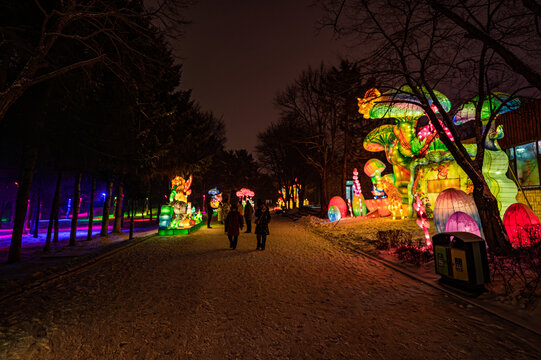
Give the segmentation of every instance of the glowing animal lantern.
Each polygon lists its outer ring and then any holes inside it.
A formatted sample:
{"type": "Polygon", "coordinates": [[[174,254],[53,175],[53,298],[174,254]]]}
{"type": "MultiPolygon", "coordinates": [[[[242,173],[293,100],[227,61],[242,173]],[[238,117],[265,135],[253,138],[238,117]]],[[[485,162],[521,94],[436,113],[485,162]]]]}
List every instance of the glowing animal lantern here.
{"type": "Polygon", "coordinates": [[[364,170],[365,174],[370,177],[373,185],[373,189],[372,193],[373,193],[375,199],[385,198],[386,196],[383,186],[381,183],[381,174],[386,168],[385,164],[381,161],[377,159],[370,159],[365,163],[364,170]]]}
{"type": "Polygon", "coordinates": [[[503,222],[511,243],[512,247],[527,246],[532,245],[532,240],[540,241],[541,234],[540,232],[541,228],[540,221],[530,208],[523,204],[519,203],[515,203],[508,207],[504,215],[503,222]]]}
{"type": "Polygon", "coordinates": [[[482,229],[479,215],[473,198],[471,197],[461,190],[451,188],[443,191],[438,195],[435,203],[433,216],[435,227],[438,232],[445,232],[445,227],[450,216],[454,213],[459,211],[468,214],[477,224],[479,229],[482,229]]]}
{"type": "Polygon", "coordinates": [[[463,212],[459,211],[452,214],[447,221],[445,229],[446,232],[466,232],[474,234],[481,237],[481,233],[477,224],[472,218],[471,216],[463,212]]]}
{"type": "Polygon", "coordinates": [[[432,243],[428,229],[430,227],[430,223],[428,222],[425,207],[418,194],[416,194],[416,201],[413,205],[413,207],[416,211],[418,217],[416,221],[417,225],[422,228],[424,232],[426,245],[430,248],[432,247],[432,243]]]}
{"type": "Polygon", "coordinates": [[[337,206],[333,205],[330,205],[328,211],[328,217],[330,221],[337,221],[341,219],[341,212],[337,206]]]}
{"type": "Polygon", "coordinates": [[[347,217],[347,213],[348,209],[346,202],[339,196],[333,196],[329,202],[329,208],[334,205],[340,212],[341,218],[343,218],[347,217]]]}

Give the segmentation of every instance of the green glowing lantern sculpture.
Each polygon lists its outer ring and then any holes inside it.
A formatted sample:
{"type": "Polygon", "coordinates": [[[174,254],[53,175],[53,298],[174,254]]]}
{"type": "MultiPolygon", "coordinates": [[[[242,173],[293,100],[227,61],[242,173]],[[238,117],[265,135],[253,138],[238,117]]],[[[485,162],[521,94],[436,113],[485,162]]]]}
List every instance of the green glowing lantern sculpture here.
{"type": "MultiPolygon", "coordinates": [[[[506,176],[509,165],[509,160],[506,153],[499,147],[497,140],[504,137],[503,128],[501,125],[495,128],[494,125],[489,132],[485,144],[485,151],[482,171],[486,182],[497,201],[500,214],[502,218],[505,212],[510,205],[516,202],[516,198],[518,191],[516,184],[506,176]]],[[[497,116],[520,107],[520,101],[504,93],[497,92],[489,95],[482,104],[480,118],[484,126],[483,131],[491,116],[497,116]]],[[[460,124],[475,119],[475,111],[478,100],[477,96],[470,101],[463,105],[454,118],[455,123],[460,124]]]]}

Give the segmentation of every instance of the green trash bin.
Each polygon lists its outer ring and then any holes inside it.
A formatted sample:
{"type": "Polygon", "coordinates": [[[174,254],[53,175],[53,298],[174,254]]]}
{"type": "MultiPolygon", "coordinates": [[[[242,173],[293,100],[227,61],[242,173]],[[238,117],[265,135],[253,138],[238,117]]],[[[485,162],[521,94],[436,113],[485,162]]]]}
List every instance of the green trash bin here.
{"type": "Polygon", "coordinates": [[[442,281],[461,288],[472,291],[484,289],[484,284],[490,282],[490,275],[486,249],[486,245],[484,239],[474,234],[463,232],[446,232],[437,234],[433,238],[433,249],[436,273],[442,276],[442,281]]]}

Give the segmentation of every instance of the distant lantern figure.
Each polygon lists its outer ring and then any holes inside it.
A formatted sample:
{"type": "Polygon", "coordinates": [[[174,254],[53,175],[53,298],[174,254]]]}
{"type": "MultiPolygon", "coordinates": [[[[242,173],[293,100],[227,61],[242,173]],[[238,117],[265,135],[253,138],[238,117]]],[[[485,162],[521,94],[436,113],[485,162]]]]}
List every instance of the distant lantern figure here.
{"type": "Polygon", "coordinates": [[[458,189],[451,188],[443,191],[439,194],[435,202],[433,216],[435,228],[438,233],[445,232],[446,225],[449,218],[453,213],[460,211],[465,213],[471,217],[477,224],[481,232],[482,230],[480,218],[473,198],[468,195],[464,192],[458,189]]]}
{"type": "Polygon", "coordinates": [[[540,221],[529,207],[520,203],[516,203],[509,206],[504,215],[503,220],[504,225],[510,241],[513,247],[525,246],[529,246],[533,245],[533,242],[541,240],[540,226],[540,221]]]}
{"type": "Polygon", "coordinates": [[[340,212],[341,218],[346,218],[348,209],[346,202],[339,196],[335,196],[330,199],[329,203],[329,207],[334,206],[336,206],[340,212]]]}
{"type": "Polygon", "coordinates": [[[457,211],[451,215],[447,221],[445,231],[448,232],[466,232],[474,234],[481,237],[481,233],[477,224],[473,218],[469,215],[461,211],[457,211]]]}
{"type": "Polygon", "coordinates": [[[330,205],[328,211],[328,217],[330,221],[337,221],[341,219],[341,213],[338,207],[334,205],[330,205]]]}

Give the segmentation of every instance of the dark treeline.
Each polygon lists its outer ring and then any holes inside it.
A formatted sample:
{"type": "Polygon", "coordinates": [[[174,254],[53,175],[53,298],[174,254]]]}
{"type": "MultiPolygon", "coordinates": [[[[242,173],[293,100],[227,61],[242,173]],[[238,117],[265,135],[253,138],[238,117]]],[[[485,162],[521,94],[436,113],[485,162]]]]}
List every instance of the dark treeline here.
{"type": "MultiPolygon", "coordinates": [[[[357,110],[357,98],[370,88],[375,86],[375,79],[362,76],[359,66],[354,63],[344,60],[336,67],[330,67],[323,64],[316,68],[310,67],[301,73],[295,81],[276,96],[275,103],[281,114],[280,119],[258,135],[259,142],[257,148],[260,163],[273,180],[276,188],[286,189],[284,199],[287,204],[293,195],[291,190],[294,184],[300,185],[300,204],[304,198],[320,204],[323,217],[326,213],[326,205],[331,195],[339,195],[345,198],[346,180],[351,178],[353,169],[362,165],[372,154],[368,155],[361,144],[365,136],[374,126],[370,120],[363,119],[357,110]]],[[[369,189],[369,184],[365,183],[365,189],[369,189]]]]}
{"type": "MultiPolygon", "coordinates": [[[[191,97],[190,91],[179,90],[182,67],[176,64],[165,36],[185,21],[180,17],[174,20],[184,6],[181,1],[169,2],[158,10],[145,8],[143,1],[43,1],[27,1],[0,3],[0,20],[2,35],[0,42],[0,119],[3,179],[6,193],[16,193],[16,198],[2,197],[2,215],[10,213],[9,204],[13,210],[13,232],[8,261],[20,261],[22,235],[32,218],[37,229],[39,217],[50,218],[45,250],[58,239],[58,219],[71,217],[70,246],[75,244],[79,210],[89,217],[88,238],[92,236],[92,218],[99,210],[102,215],[102,236],[108,235],[109,214],[114,214],[113,232],[120,232],[124,215],[131,210],[148,211],[160,205],[173,175],[201,177],[207,174],[217,154],[224,155],[224,123],[211,113],[203,110],[191,97]]],[[[149,220],[157,215],[149,213],[149,220]]]]}

